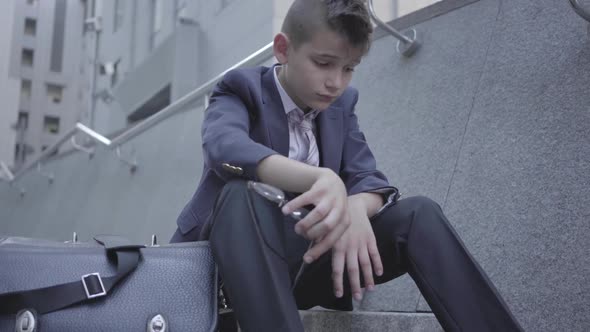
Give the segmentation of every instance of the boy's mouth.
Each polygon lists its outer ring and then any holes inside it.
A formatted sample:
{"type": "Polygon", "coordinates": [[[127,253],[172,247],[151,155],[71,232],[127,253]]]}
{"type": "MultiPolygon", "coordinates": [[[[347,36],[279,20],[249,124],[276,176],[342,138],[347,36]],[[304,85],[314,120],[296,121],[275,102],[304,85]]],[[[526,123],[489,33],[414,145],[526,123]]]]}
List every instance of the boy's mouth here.
{"type": "Polygon", "coordinates": [[[328,102],[333,100],[337,97],[336,96],[326,95],[321,94],[317,94],[320,98],[323,101],[328,102]]]}

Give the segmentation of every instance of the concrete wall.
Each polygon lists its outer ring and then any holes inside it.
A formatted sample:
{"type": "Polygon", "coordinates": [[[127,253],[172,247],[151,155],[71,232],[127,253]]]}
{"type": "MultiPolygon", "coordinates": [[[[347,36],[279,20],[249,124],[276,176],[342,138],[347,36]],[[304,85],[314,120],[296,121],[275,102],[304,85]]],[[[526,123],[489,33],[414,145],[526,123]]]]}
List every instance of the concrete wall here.
{"type": "MultiPolygon", "coordinates": [[[[590,93],[590,41],[585,22],[572,11],[568,3],[547,0],[473,1],[444,1],[393,23],[399,27],[415,26],[422,36],[423,48],[413,57],[407,60],[396,53],[394,39],[379,33],[370,53],[356,72],[354,83],[362,91],[357,113],[381,168],[406,195],[427,195],[439,202],[469,249],[487,272],[527,331],[587,331],[590,325],[587,309],[590,305],[589,283],[590,191],[588,170],[590,163],[590,93]],[[468,2],[474,3],[440,15],[451,8],[468,2]]],[[[76,230],[83,241],[98,233],[118,233],[147,244],[152,233],[159,234],[161,242],[167,240],[175,228],[174,222],[181,208],[193,193],[199,179],[202,163],[199,131],[202,115],[202,100],[124,145],[123,154],[135,153],[140,164],[135,175],[109,151],[99,150],[92,160],[80,152],[63,156],[47,164],[46,171],[56,172],[53,185],[33,170],[11,187],[0,183],[0,233],[66,240],[76,230]],[[21,199],[19,188],[28,192],[21,199]]],[[[360,311],[429,311],[410,279],[403,277],[382,286],[357,306],[360,311]]]]}
{"type": "MultiPolygon", "coordinates": [[[[0,100],[2,100],[2,106],[0,109],[0,161],[4,161],[9,167],[13,167],[16,136],[16,132],[12,126],[17,123],[20,82],[14,78],[9,76],[10,56],[10,52],[0,52],[0,100]]],[[[0,50],[9,50],[12,43],[12,33],[14,22],[14,14],[15,0],[9,0],[0,2],[0,31],[4,31],[0,36],[0,50]]]]}

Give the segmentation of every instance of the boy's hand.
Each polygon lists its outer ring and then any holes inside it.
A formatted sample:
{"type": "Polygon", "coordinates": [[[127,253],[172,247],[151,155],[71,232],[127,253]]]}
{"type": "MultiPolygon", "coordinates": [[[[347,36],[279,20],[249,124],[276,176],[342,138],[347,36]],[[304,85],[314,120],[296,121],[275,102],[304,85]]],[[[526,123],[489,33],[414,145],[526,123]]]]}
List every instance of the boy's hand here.
{"type": "Polygon", "coordinates": [[[304,256],[304,262],[310,263],[332,248],[336,242],[348,228],[350,225],[350,221],[347,204],[348,202],[346,189],[340,177],[332,171],[328,169],[323,169],[321,174],[317,179],[309,190],[292,200],[282,208],[283,213],[287,214],[298,208],[311,204],[315,205],[315,208],[304,218],[295,225],[295,232],[314,242],[313,246],[304,256]]]}
{"type": "Polygon", "coordinates": [[[373,271],[379,276],[383,274],[383,268],[373,231],[367,215],[367,207],[362,198],[358,195],[349,196],[348,203],[349,213],[351,220],[351,225],[339,240],[335,243],[332,254],[332,268],[333,272],[332,276],[334,288],[334,294],[338,297],[343,296],[343,283],[344,267],[346,266],[350,283],[352,296],[358,301],[362,300],[362,295],[360,281],[360,273],[363,273],[365,286],[369,290],[373,290],[374,286],[373,271]]]}

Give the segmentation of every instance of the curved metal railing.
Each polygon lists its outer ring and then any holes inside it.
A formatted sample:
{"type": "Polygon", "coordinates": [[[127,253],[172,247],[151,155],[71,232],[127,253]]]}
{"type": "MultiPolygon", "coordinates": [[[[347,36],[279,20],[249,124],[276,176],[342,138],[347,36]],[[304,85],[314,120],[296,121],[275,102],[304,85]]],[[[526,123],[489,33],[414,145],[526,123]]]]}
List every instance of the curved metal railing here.
{"type": "Polygon", "coordinates": [[[388,24],[381,20],[376,14],[374,9],[373,0],[368,0],[367,2],[369,11],[372,18],[374,22],[392,35],[398,39],[397,49],[399,53],[407,57],[411,57],[419,48],[421,45],[418,41],[416,29],[411,29],[406,32],[411,36],[405,35],[395,29],[388,24]]]}
{"type": "MultiPolygon", "coordinates": [[[[13,175],[3,162],[0,165],[4,172],[9,183],[11,183],[17,180],[21,177],[29,170],[35,167],[40,174],[48,178],[51,183],[54,177],[53,174],[42,172],[41,168],[42,162],[54,154],[55,151],[62,145],[69,140],[71,140],[72,146],[78,150],[87,153],[92,156],[95,150],[83,147],[76,142],[76,134],[81,133],[85,134],[97,143],[105,146],[109,148],[115,149],[118,159],[129,166],[132,173],[137,169],[137,162],[134,157],[133,161],[122,157],[120,145],[114,145],[113,141],[94,131],[81,123],[76,123],[76,125],[59,139],[51,146],[43,151],[40,155],[20,169],[13,175]]],[[[21,195],[25,192],[21,190],[21,195]]]]}
{"type": "Polygon", "coordinates": [[[576,13],[587,21],[590,22],[590,5],[586,6],[582,5],[579,0],[569,0],[570,3],[576,13]]]}

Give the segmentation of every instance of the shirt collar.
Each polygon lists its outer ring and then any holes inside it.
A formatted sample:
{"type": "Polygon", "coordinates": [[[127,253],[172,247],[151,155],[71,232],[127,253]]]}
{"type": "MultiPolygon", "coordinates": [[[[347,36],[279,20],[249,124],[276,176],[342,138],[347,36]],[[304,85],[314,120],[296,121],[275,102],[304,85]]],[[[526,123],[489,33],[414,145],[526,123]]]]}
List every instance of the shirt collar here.
{"type": "MultiPolygon", "coordinates": [[[[291,111],[298,110],[302,114],[304,114],[303,110],[300,109],[294,102],[290,96],[286,92],[278,78],[278,71],[281,65],[275,66],[273,71],[275,83],[279,92],[284,109],[285,113],[288,115],[291,111]]],[[[318,112],[317,110],[313,110],[303,116],[312,120],[317,116],[318,112]]]]}

